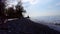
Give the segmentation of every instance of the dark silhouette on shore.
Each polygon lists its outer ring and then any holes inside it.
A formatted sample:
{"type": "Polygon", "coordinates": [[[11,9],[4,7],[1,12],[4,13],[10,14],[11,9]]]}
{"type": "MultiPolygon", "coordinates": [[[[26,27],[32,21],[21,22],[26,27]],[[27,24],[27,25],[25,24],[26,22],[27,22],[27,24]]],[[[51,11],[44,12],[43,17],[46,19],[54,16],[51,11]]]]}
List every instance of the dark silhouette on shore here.
{"type": "Polygon", "coordinates": [[[22,13],[25,12],[23,13],[27,12],[24,10],[22,5],[21,2],[17,2],[19,3],[15,6],[16,9],[12,8],[14,7],[9,7],[8,9],[5,9],[6,5],[2,2],[1,1],[3,0],[0,0],[0,34],[60,34],[60,32],[57,31],[49,28],[48,26],[44,25],[34,22],[29,19],[26,19],[30,17],[29,16],[26,18],[24,17],[22,13]],[[8,19],[9,19],[14,19],[13,20],[8,21],[8,19]],[[16,19],[13,18],[18,18],[16,19]],[[2,22],[1,23],[1,21],[2,21],[2,22]]]}

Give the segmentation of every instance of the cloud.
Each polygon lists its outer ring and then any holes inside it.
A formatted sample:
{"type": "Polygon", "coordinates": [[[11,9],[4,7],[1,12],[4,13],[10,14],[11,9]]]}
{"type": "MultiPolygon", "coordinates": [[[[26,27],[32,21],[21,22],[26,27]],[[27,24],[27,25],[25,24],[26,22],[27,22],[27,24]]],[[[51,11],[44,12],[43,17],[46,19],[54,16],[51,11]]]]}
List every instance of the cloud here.
{"type": "MultiPolygon", "coordinates": [[[[25,5],[28,5],[29,7],[27,9],[29,16],[35,17],[35,16],[54,16],[54,15],[58,15],[60,13],[52,11],[54,8],[55,6],[54,4],[53,5],[49,3],[54,2],[53,0],[29,0],[29,1],[27,0],[23,2],[26,3],[25,5]],[[42,6],[40,6],[40,5],[43,5],[45,7],[49,8],[49,9],[45,10],[45,8],[43,9],[42,11],[39,10],[40,7],[42,7],[42,6]],[[39,5],[38,7],[39,7],[39,8],[36,9],[37,6],[36,6],[36,4],[39,5]],[[49,5],[47,6],[47,4],[49,5]],[[43,11],[44,9],[45,11],[43,11]],[[27,3],[28,2],[28,3],[27,3]],[[38,11],[37,10],[38,10],[38,11]],[[51,11],[50,10],[51,10],[51,11]]],[[[57,4],[57,5],[60,5],[60,3],[57,4]]]]}
{"type": "Polygon", "coordinates": [[[33,5],[38,3],[38,0],[30,0],[30,2],[29,0],[30,4],[32,4],[33,5]]]}
{"type": "Polygon", "coordinates": [[[30,1],[28,0],[22,0],[22,2],[25,2],[23,3],[30,1]]]}
{"type": "Polygon", "coordinates": [[[41,4],[45,4],[53,1],[54,0],[39,0],[40,5],[41,4]]]}
{"type": "Polygon", "coordinates": [[[8,0],[5,2],[9,5],[16,5],[18,1],[16,0],[8,0]]]}
{"type": "Polygon", "coordinates": [[[27,3],[27,2],[32,5],[34,5],[38,3],[38,0],[22,0],[23,3],[27,3]]]}
{"type": "Polygon", "coordinates": [[[50,5],[46,7],[49,9],[55,8],[53,7],[55,6],[50,5]]]}
{"type": "Polygon", "coordinates": [[[55,4],[57,5],[55,6],[60,6],[60,2],[55,4]]]}
{"type": "Polygon", "coordinates": [[[60,2],[56,3],[52,4],[54,5],[49,5],[48,8],[55,8],[60,7],[60,2]]]}
{"type": "Polygon", "coordinates": [[[27,5],[30,7],[31,6],[41,5],[44,5],[50,2],[52,2],[52,0],[22,0],[24,6],[28,6],[27,5]]]}

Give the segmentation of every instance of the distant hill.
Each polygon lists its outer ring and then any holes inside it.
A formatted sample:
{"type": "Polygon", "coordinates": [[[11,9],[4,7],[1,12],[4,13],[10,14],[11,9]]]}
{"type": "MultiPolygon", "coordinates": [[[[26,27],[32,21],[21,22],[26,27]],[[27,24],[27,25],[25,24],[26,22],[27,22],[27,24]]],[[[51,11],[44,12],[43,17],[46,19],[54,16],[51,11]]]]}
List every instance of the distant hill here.
{"type": "Polygon", "coordinates": [[[26,18],[22,18],[20,19],[9,21],[5,24],[2,26],[4,27],[0,27],[0,34],[3,32],[3,34],[7,33],[8,34],[60,34],[60,32],[57,31],[49,28],[48,26],[44,25],[34,22],[29,19],[26,18]]]}

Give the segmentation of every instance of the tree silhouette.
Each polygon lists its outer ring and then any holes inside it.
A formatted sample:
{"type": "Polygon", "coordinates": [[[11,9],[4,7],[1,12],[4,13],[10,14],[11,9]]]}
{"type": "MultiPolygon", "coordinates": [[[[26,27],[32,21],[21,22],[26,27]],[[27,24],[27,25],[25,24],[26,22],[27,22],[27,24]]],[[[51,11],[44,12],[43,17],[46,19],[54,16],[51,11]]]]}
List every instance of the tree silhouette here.
{"type": "Polygon", "coordinates": [[[24,10],[21,2],[18,2],[17,6],[16,4],[16,13],[18,18],[21,17],[19,18],[24,17],[22,13],[25,12],[23,13],[27,12],[24,10]]]}
{"type": "Polygon", "coordinates": [[[1,1],[3,0],[0,0],[0,17],[3,16],[4,12],[5,4],[1,1]]]}
{"type": "Polygon", "coordinates": [[[21,14],[26,12],[23,7],[21,1],[19,2],[18,3],[15,7],[17,9],[15,9],[12,7],[8,7],[8,9],[4,8],[8,5],[5,5],[4,1],[3,3],[2,0],[0,0],[0,17],[2,17],[2,21],[6,20],[4,19],[16,18],[24,18],[23,14],[21,14]]]}
{"type": "Polygon", "coordinates": [[[0,0],[0,23],[3,22],[4,22],[5,18],[6,17],[4,13],[5,9],[5,5],[3,1],[5,0],[0,0]]]}
{"type": "Polygon", "coordinates": [[[7,18],[23,18],[24,17],[22,13],[25,13],[26,12],[23,8],[21,1],[19,2],[18,3],[15,7],[17,9],[15,9],[12,7],[7,7],[9,8],[4,10],[6,11],[3,13],[5,13],[7,18]]]}
{"type": "Polygon", "coordinates": [[[9,7],[8,10],[7,8],[5,13],[8,14],[6,16],[8,19],[13,18],[14,14],[13,16],[14,12],[14,11],[13,7],[9,7]]]}
{"type": "Polygon", "coordinates": [[[24,12],[25,13],[26,12],[23,8],[21,1],[19,2],[18,3],[15,7],[17,9],[12,8],[14,7],[8,7],[10,8],[6,9],[6,14],[8,15],[7,18],[23,18],[24,17],[22,13],[24,12]]]}

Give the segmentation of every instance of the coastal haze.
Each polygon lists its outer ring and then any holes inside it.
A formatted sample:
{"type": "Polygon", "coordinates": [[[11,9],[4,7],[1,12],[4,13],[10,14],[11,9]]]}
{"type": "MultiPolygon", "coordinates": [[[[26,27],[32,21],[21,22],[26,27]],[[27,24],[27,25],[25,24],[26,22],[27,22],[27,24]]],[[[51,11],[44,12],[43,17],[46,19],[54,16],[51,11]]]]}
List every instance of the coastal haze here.
{"type": "Polygon", "coordinates": [[[34,19],[38,21],[42,21],[52,23],[60,23],[60,16],[39,16],[41,17],[37,16],[39,17],[32,17],[32,19],[34,19]]]}
{"type": "Polygon", "coordinates": [[[60,16],[41,16],[39,17],[32,17],[31,20],[41,24],[46,25],[55,30],[60,31],[60,24],[59,26],[60,22],[60,16]]]}

